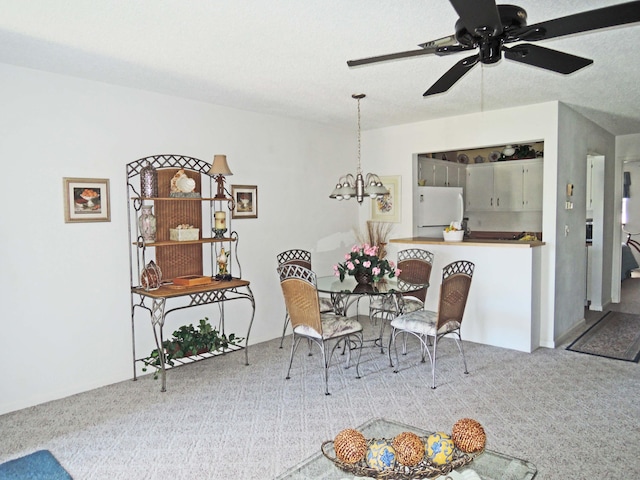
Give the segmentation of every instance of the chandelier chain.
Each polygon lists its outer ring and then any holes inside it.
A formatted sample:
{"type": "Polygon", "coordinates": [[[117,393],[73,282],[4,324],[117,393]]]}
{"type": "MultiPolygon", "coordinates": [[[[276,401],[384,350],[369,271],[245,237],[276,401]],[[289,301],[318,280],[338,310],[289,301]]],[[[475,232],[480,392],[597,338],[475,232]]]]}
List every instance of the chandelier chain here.
{"type": "Polygon", "coordinates": [[[358,162],[357,173],[361,173],[361,123],[360,102],[361,98],[357,98],[357,156],[358,162]]]}

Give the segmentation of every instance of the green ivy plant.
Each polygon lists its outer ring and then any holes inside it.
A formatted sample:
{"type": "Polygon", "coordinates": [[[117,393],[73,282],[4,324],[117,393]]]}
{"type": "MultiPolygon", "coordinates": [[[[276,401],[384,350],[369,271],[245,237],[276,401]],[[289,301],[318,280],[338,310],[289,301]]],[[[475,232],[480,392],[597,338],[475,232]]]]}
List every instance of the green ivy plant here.
{"type": "MultiPolygon", "coordinates": [[[[237,345],[244,339],[241,337],[236,337],[233,333],[228,336],[220,332],[211,326],[207,317],[199,320],[199,324],[196,328],[191,324],[182,326],[177,330],[173,332],[173,338],[163,341],[163,349],[165,353],[165,360],[167,364],[174,366],[174,359],[190,356],[212,351],[223,350],[229,347],[229,345],[237,345]]],[[[149,365],[157,368],[153,378],[158,379],[157,371],[160,367],[160,356],[158,349],[154,349],[147,358],[140,359],[145,364],[141,371],[146,372],[149,365]]]]}

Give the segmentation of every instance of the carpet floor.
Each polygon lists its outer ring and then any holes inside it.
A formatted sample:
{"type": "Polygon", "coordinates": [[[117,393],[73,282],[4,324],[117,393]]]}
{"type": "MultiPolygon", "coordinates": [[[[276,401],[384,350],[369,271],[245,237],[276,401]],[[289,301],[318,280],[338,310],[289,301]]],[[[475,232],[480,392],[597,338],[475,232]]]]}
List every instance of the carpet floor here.
{"type": "Polygon", "coordinates": [[[599,320],[567,347],[567,350],[620,360],[635,362],[640,361],[640,315],[608,311],[599,320]]]}
{"type": "MultiPolygon", "coordinates": [[[[463,374],[462,362],[454,342],[445,338],[438,346],[437,389],[430,389],[430,365],[421,363],[416,344],[412,344],[396,375],[388,365],[387,357],[376,348],[364,348],[361,364],[362,379],[356,379],[354,369],[344,369],[340,361],[330,368],[329,385],[332,395],[325,397],[319,355],[308,357],[306,349],[301,347],[294,361],[291,380],[285,380],[291,337],[285,338],[285,348],[279,349],[278,331],[273,332],[278,338],[250,347],[250,366],[244,366],[244,352],[239,351],[168,371],[168,392],[160,393],[160,383],[147,374],[135,382],[130,380],[0,416],[0,463],[44,449],[50,450],[75,480],[271,479],[319,451],[322,442],[333,438],[341,430],[380,416],[428,430],[449,431],[458,418],[471,417],[481,422],[487,431],[487,448],[532,462],[538,468],[537,480],[609,478],[640,479],[640,423],[640,365],[591,355],[580,355],[562,348],[541,348],[530,354],[465,341],[469,375],[463,374]]],[[[377,333],[365,322],[367,339],[377,333]]]]}

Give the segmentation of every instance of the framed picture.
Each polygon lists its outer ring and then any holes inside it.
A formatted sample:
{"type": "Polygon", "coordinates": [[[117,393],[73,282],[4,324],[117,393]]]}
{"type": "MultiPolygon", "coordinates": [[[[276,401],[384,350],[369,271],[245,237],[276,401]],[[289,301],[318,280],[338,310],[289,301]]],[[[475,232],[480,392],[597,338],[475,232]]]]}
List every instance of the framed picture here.
{"type": "Polygon", "coordinates": [[[232,219],[253,218],[258,218],[258,205],[257,186],[251,185],[231,185],[232,196],[234,201],[234,207],[232,213],[232,219]]]}
{"type": "Polygon", "coordinates": [[[371,201],[371,219],[375,221],[398,223],[401,221],[401,176],[381,176],[380,179],[385,187],[389,190],[389,194],[385,195],[381,197],[377,197],[371,201]]]}
{"type": "Polygon", "coordinates": [[[63,182],[64,205],[65,223],[84,222],[110,222],[110,204],[109,179],[73,178],[64,177],[63,182]]]}

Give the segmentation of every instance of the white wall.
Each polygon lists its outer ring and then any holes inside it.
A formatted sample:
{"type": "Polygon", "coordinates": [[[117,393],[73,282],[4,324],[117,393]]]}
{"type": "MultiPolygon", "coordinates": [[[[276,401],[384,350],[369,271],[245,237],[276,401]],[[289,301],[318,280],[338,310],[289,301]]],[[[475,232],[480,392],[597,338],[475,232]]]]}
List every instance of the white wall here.
{"type": "MultiPolygon", "coordinates": [[[[541,258],[542,272],[541,314],[542,318],[540,341],[543,346],[554,346],[554,331],[553,327],[555,282],[555,247],[556,225],[555,220],[557,172],[558,129],[557,124],[558,106],[557,101],[536,105],[434,120],[364,132],[362,141],[364,170],[384,175],[402,175],[402,221],[393,232],[394,237],[408,237],[412,235],[411,212],[412,185],[408,179],[412,179],[412,163],[413,155],[421,152],[462,150],[504,144],[530,143],[536,141],[544,141],[545,146],[544,165],[544,200],[543,231],[547,245],[543,247],[541,258]]],[[[365,220],[363,211],[361,221],[365,220]]],[[[395,251],[389,253],[395,256],[395,251]]]]}
{"type": "Polygon", "coordinates": [[[555,333],[558,338],[575,326],[576,318],[582,318],[584,309],[584,281],[586,274],[586,263],[584,259],[585,241],[587,155],[604,156],[604,189],[598,189],[604,197],[596,201],[598,207],[594,209],[594,237],[601,237],[601,242],[594,240],[591,253],[594,260],[594,268],[602,272],[602,281],[599,294],[591,301],[602,306],[611,302],[612,276],[616,264],[619,279],[620,249],[613,249],[614,223],[618,221],[621,204],[621,196],[616,190],[620,183],[615,181],[615,137],[600,127],[565,105],[560,103],[559,114],[559,151],[557,196],[558,196],[558,235],[555,270],[566,274],[562,276],[558,275],[558,283],[555,294],[557,299],[564,299],[556,302],[555,317],[555,333]],[[567,198],[565,192],[567,183],[574,183],[573,209],[565,210],[564,205],[567,198]],[[564,236],[564,225],[569,227],[570,235],[564,236]],[[576,256],[576,252],[582,252],[581,258],[576,256]],[[617,259],[612,258],[617,254],[617,259]]]}
{"type": "MultiPolygon", "coordinates": [[[[211,162],[214,154],[226,154],[234,175],[228,178],[230,184],[258,184],[259,219],[233,221],[240,238],[239,252],[245,278],[251,280],[257,308],[251,343],[277,337],[281,331],[284,312],[281,292],[275,273],[275,255],[285,249],[299,247],[312,250],[315,271],[330,275],[331,265],[352,242],[352,228],[357,222],[357,204],[331,201],[328,196],[345,164],[356,158],[354,131],[342,131],[296,120],[260,115],[181,99],[0,64],[1,156],[6,177],[0,192],[3,225],[0,246],[2,258],[2,320],[3,360],[0,364],[0,414],[132,377],[128,261],[125,163],[150,155],[176,152],[211,162]],[[111,223],[64,224],[62,177],[109,178],[111,183],[111,223]]],[[[233,308],[227,314],[227,328],[242,335],[247,308],[234,317],[233,308]],[[237,316],[239,332],[232,328],[237,316]]],[[[136,330],[147,337],[147,346],[152,347],[150,324],[138,322],[136,330]]],[[[203,315],[197,314],[189,320],[195,322],[203,315]]]]}

